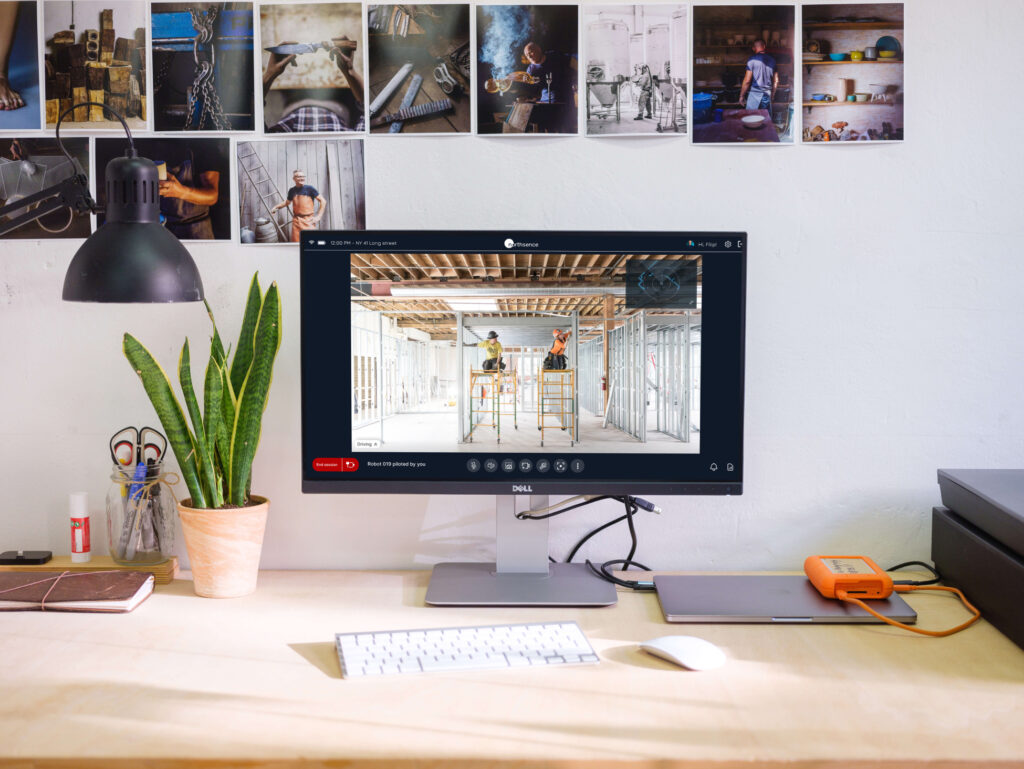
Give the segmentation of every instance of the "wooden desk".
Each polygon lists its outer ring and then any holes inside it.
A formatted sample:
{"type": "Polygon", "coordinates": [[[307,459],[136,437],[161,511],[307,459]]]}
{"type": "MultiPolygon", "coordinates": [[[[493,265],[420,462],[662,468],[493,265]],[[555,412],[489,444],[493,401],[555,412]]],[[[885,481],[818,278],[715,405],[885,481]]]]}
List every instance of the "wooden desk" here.
{"type": "MultiPolygon", "coordinates": [[[[984,622],[948,639],[931,639],[880,626],[665,625],[654,594],[621,594],[618,607],[594,610],[425,608],[426,572],[266,572],[255,596],[221,601],[197,598],[183,579],[161,588],[131,615],[4,613],[0,618],[0,767],[242,766],[451,767],[708,767],[877,767],[1024,766],[1024,652],[984,622]],[[469,672],[343,681],[333,647],[334,632],[552,620],[577,619],[603,660],[596,666],[469,672]],[[716,671],[687,672],[637,651],[634,642],[670,633],[697,634],[724,647],[730,662],[716,671]]],[[[925,626],[943,627],[962,616],[957,602],[944,595],[909,595],[925,626]]]]}

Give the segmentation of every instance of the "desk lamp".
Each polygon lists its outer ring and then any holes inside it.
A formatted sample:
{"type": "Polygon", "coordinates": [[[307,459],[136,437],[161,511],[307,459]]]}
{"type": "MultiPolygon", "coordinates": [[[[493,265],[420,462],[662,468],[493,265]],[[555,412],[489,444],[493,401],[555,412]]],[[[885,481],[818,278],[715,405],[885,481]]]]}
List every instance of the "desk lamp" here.
{"type": "Polygon", "coordinates": [[[72,259],[65,277],[62,298],[66,301],[118,303],[148,303],[201,301],[204,297],[202,283],[195,262],[180,241],[160,224],[158,172],[152,161],[137,154],[130,131],[123,117],[107,105],[96,102],[79,102],[65,110],[58,118],[55,135],[58,145],[78,173],[48,188],[0,208],[0,236],[25,224],[62,209],[69,209],[73,215],[98,212],[88,188],[88,178],[60,140],[60,124],[76,107],[100,106],[120,121],[127,135],[129,146],[124,156],[112,159],[106,166],[106,199],[105,222],[85,240],[72,259]],[[14,217],[15,212],[34,205],[33,209],[14,217]]]}

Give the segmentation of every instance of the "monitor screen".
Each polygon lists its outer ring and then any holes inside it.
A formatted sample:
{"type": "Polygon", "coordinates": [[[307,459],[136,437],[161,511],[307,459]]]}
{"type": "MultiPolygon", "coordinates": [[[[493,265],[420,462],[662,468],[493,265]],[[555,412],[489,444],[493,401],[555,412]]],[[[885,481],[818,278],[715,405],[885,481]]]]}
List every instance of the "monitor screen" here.
{"type": "Polygon", "coordinates": [[[301,239],[301,300],[303,491],[310,492],[556,494],[736,494],[742,491],[745,261],[746,233],[666,232],[309,231],[301,239]]]}

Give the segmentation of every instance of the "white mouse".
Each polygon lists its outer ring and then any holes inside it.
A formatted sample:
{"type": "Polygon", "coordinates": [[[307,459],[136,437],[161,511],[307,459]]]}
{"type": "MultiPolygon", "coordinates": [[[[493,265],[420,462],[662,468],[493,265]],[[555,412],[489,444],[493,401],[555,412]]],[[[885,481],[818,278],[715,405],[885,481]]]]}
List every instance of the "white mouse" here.
{"type": "Polygon", "coordinates": [[[691,670],[701,671],[715,669],[725,664],[726,656],[720,648],[710,642],[700,638],[691,636],[674,635],[656,638],[639,644],[640,648],[649,653],[691,670]]]}

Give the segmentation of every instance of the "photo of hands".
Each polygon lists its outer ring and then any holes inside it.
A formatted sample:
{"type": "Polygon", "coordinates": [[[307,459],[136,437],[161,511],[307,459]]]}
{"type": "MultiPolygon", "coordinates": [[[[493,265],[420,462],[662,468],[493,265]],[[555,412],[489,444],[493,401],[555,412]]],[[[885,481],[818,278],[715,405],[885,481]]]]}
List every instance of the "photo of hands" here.
{"type": "MultiPolygon", "coordinates": [[[[231,238],[230,209],[230,140],[226,138],[134,138],[137,154],[152,160],[158,167],[161,223],[180,240],[225,240],[231,238]]],[[[129,143],[124,138],[97,138],[95,148],[96,182],[96,199],[101,210],[106,206],[105,168],[110,159],[124,155],[129,143]]],[[[97,214],[97,226],[103,224],[103,214],[97,214]]]]}
{"type": "Polygon", "coordinates": [[[364,82],[362,74],[362,11],[359,3],[260,5],[260,26],[262,45],[262,88],[264,108],[264,128],[266,133],[332,133],[364,130],[364,82]]]}

